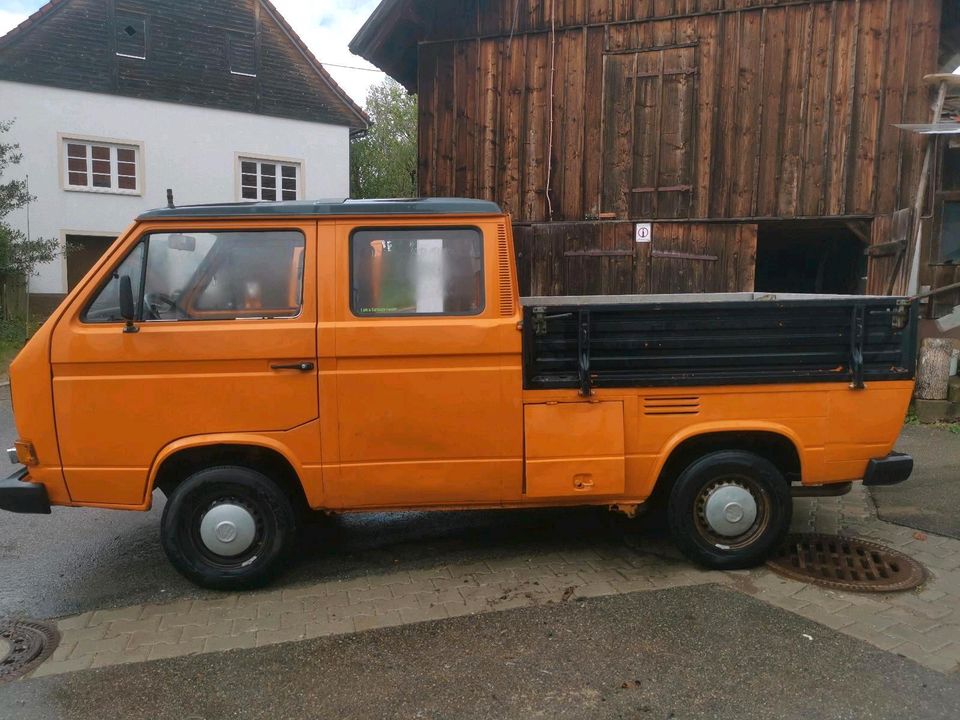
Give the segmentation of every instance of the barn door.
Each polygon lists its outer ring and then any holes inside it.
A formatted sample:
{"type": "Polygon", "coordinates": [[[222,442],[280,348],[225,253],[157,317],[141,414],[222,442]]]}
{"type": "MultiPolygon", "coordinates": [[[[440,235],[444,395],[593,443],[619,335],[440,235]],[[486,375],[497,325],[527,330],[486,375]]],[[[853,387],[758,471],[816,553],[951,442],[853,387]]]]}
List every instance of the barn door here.
{"type": "Polygon", "coordinates": [[[690,216],[693,171],[696,103],[696,47],[689,46],[609,55],[604,56],[603,116],[603,174],[602,211],[620,218],[685,218],[690,216]]]}

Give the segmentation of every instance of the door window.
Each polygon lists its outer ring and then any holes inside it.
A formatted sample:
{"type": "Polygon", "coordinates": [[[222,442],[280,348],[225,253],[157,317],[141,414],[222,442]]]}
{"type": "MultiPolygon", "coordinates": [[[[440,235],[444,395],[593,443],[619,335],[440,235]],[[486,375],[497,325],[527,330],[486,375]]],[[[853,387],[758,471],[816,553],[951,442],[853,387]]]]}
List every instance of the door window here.
{"type": "Polygon", "coordinates": [[[351,237],[351,308],[357,316],[475,315],[484,311],[483,279],[483,248],[481,232],[473,228],[423,228],[398,230],[380,229],[356,230],[351,237]]]}
{"type": "Polygon", "coordinates": [[[134,249],[114,271],[105,285],[87,308],[82,318],[85,323],[114,323],[123,321],[120,312],[119,289],[121,276],[130,276],[136,294],[142,272],[145,243],[141,242],[134,249]]]}
{"type": "Polygon", "coordinates": [[[129,274],[138,297],[138,320],[145,321],[213,320],[297,317],[302,307],[305,241],[302,233],[294,231],[250,232],[217,231],[219,232],[157,233],[148,235],[122,264],[88,309],[84,318],[85,322],[119,322],[119,276],[129,274]]]}

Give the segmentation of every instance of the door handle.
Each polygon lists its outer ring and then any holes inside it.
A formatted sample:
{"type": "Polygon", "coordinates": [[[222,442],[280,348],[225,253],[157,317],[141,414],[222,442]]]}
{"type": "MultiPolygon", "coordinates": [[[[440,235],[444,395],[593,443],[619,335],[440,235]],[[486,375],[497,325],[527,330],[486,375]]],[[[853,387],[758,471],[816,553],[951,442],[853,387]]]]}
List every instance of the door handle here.
{"type": "Polygon", "coordinates": [[[315,364],[312,362],[300,362],[302,363],[286,364],[277,364],[271,365],[271,369],[275,371],[292,370],[303,372],[309,372],[315,370],[315,364]]]}

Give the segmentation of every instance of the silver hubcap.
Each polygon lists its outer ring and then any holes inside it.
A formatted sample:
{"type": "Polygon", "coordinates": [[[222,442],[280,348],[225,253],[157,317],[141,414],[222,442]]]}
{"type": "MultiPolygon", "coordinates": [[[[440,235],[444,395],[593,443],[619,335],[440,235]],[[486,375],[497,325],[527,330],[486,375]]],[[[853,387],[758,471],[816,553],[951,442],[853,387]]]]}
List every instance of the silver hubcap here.
{"type": "Polygon", "coordinates": [[[707,498],[704,509],[704,516],[707,524],[712,531],[724,537],[736,537],[744,534],[752,527],[756,520],[758,510],[756,501],[747,489],[733,484],[726,484],[715,488],[707,498]]]}
{"type": "Polygon", "coordinates": [[[201,539],[206,547],[215,554],[227,557],[234,557],[247,551],[253,544],[256,534],[256,522],[252,514],[243,506],[231,503],[222,503],[214,506],[205,514],[201,522],[200,531],[201,539]]]}

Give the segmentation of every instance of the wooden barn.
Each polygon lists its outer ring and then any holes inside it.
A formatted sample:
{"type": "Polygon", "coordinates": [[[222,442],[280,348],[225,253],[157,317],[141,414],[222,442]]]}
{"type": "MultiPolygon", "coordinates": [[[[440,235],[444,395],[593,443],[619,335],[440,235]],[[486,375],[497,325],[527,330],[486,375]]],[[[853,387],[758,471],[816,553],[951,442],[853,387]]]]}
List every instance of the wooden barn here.
{"type": "MultiPolygon", "coordinates": [[[[897,242],[909,236],[925,140],[894,125],[930,121],[931,91],[922,78],[957,58],[958,12],[951,0],[414,0],[383,0],[350,47],[420,96],[419,188],[424,196],[470,196],[495,200],[511,212],[515,220],[523,292],[533,294],[760,290],[764,291],[885,292],[903,288],[903,262],[897,262],[897,242]]],[[[953,267],[941,267],[934,242],[925,242],[922,282],[953,277],[953,267]]]]}

